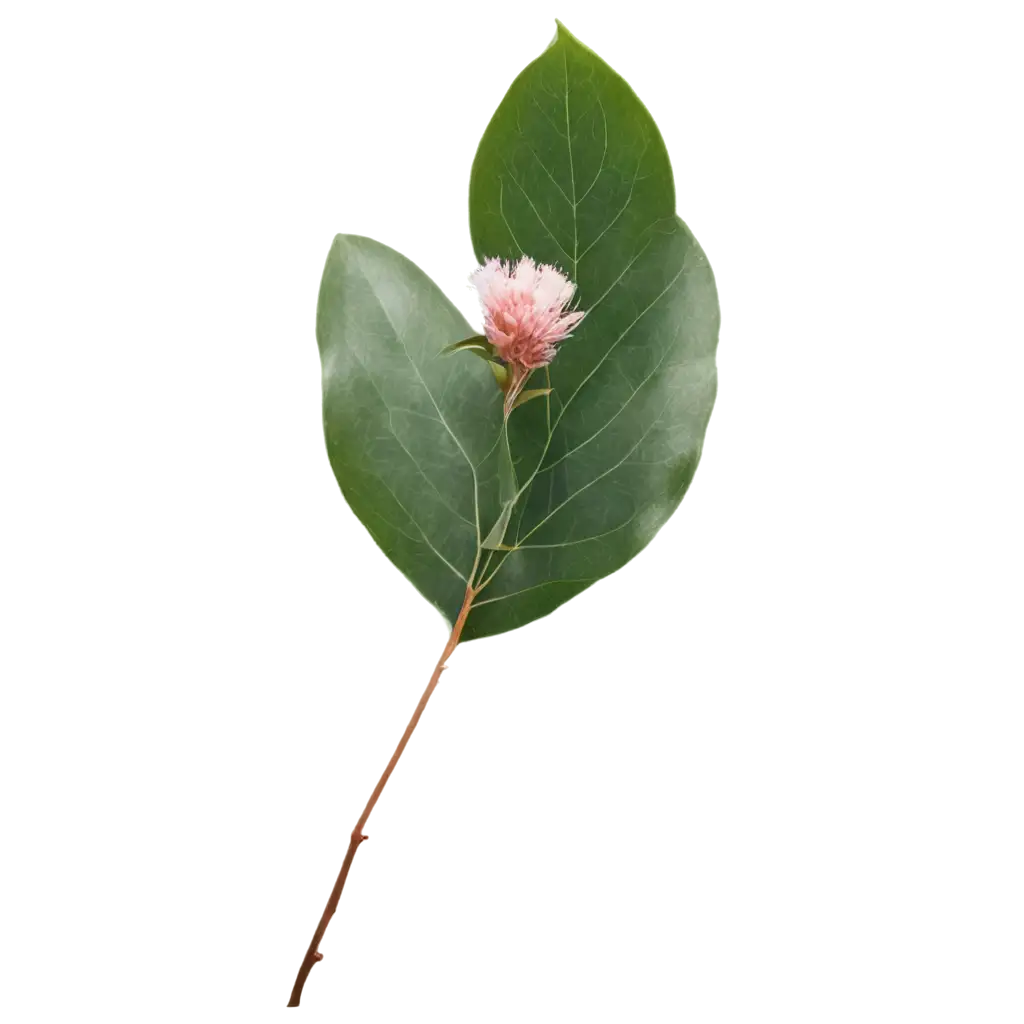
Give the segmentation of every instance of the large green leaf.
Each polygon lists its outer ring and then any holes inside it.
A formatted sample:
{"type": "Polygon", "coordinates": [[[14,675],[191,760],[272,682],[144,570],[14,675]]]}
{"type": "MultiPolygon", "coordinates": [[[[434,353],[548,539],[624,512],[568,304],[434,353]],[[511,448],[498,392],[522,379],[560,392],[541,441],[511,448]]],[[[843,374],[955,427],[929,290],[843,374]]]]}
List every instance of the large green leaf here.
{"type": "Polygon", "coordinates": [[[504,537],[511,550],[493,560],[500,567],[469,617],[464,635],[468,639],[513,629],[547,613],[639,553],[676,508],[696,471],[716,389],[715,353],[720,315],[713,275],[705,255],[685,224],[676,216],[673,179],[665,147],[653,119],[627,84],[559,24],[554,43],[515,80],[486,130],[473,165],[470,188],[471,233],[477,258],[527,256],[560,266],[577,283],[579,306],[588,314],[550,366],[551,397],[517,410],[510,421],[510,445],[520,483],[530,482],[504,537]]]}
{"type": "Polygon", "coordinates": [[[323,274],[317,312],[317,336],[322,360],[324,428],[330,462],[347,501],[389,558],[452,623],[461,606],[482,533],[490,528],[499,513],[497,439],[502,422],[502,396],[486,363],[465,354],[443,355],[442,349],[475,333],[425,273],[395,251],[364,237],[338,235],[333,242],[323,274]]]}

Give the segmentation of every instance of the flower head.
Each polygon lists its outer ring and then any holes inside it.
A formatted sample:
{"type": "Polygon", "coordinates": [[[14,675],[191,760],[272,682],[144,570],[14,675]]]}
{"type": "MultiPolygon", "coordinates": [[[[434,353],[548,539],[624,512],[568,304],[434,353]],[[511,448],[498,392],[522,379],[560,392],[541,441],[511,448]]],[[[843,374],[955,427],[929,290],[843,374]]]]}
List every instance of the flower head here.
{"type": "Polygon", "coordinates": [[[567,337],[572,329],[585,315],[581,311],[565,311],[575,292],[575,285],[554,266],[537,264],[526,255],[517,262],[489,259],[471,275],[471,280],[478,290],[485,313],[485,334],[503,360],[512,367],[514,374],[527,376],[529,371],[550,363],[556,354],[556,345],[567,337]]]}

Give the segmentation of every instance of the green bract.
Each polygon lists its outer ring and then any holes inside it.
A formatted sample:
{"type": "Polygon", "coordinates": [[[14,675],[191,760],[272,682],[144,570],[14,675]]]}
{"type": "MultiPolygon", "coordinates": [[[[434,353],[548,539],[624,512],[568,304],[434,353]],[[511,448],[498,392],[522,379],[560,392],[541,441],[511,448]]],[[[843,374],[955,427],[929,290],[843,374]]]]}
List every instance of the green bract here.
{"type": "Polygon", "coordinates": [[[424,274],[399,254],[369,239],[338,235],[329,255],[320,292],[317,331],[323,365],[324,424],[331,463],[347,500],[387,556],[452,623],[460,609],[474,566],[494,576],[472,605],[463,640],[499,633],[535,620],[626,563],[645,546],[677,506],[696,471],[716,389],[715,353],[720,315],[711,267],[691,232],[677,216],[669,157],[653,120],[627,84],[560,25],[555,41],[516,79],[484,134],[471,171],[470,224],[476,256],[554,263],[577,284],[577,307],[588,312],[548,369],[534,373],[531,400],[515,410],[509,420],[507,453],[502,438],[502,395],[486,362],[442,350],[474,335],[471,327],[424,274]],[[508,521],[495,528],[509,495],[509,452],[518,499],[508,521]],[[482,551],[483,542],[503,535],[503,550],[482,551]]]}

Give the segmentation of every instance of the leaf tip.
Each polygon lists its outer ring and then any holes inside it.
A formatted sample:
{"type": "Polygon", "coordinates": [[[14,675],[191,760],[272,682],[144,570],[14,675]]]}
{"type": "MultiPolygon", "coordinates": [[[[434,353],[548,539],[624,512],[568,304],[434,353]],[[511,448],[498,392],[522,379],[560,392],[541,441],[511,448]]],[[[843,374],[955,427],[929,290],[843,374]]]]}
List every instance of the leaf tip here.
{"type": "Polygon", "coordinates": [[[563,40],[574,45],[588,49],[589,45],[580,34],[578,30],[572,24],[565,15],[560,15],[551,19],[554,30],[554,38],[555,42],[563,40]]]}

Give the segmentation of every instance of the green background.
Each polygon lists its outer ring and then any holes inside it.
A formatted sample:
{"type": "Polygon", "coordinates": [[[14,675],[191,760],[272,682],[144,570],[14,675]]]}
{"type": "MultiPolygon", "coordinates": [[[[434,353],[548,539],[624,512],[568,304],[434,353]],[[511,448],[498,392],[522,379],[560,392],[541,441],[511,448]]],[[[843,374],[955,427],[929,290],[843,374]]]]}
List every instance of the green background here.
{"type": "MultiPolygon", "coordinates": [[[[318,448],[317,378],[311,364],[308,295],[329,230],[460,232],[464,167],[481,118],[551,25],[548,11],[0,11],[0,763],[2,767],[0,1015],[254,1020],[277,1015],[289,973],[332,876],[342,837],[442,639],[428,611],[381,563],[335,501],[318,448]]],[[[543,627],[499,643],[609,644],[1017,644],[1022,603],[1021,456],[1024,62],[1023,23],[978,22],[648,22],[574,21],[652,100],[683,160],[681,206],[714,251],[729,308],[720,403],[706,465],[685,515],[650,556],[543,627]]],[[[685,1019],[791,1019],[793,1013],[677,1013],[685,1019]]]]}

